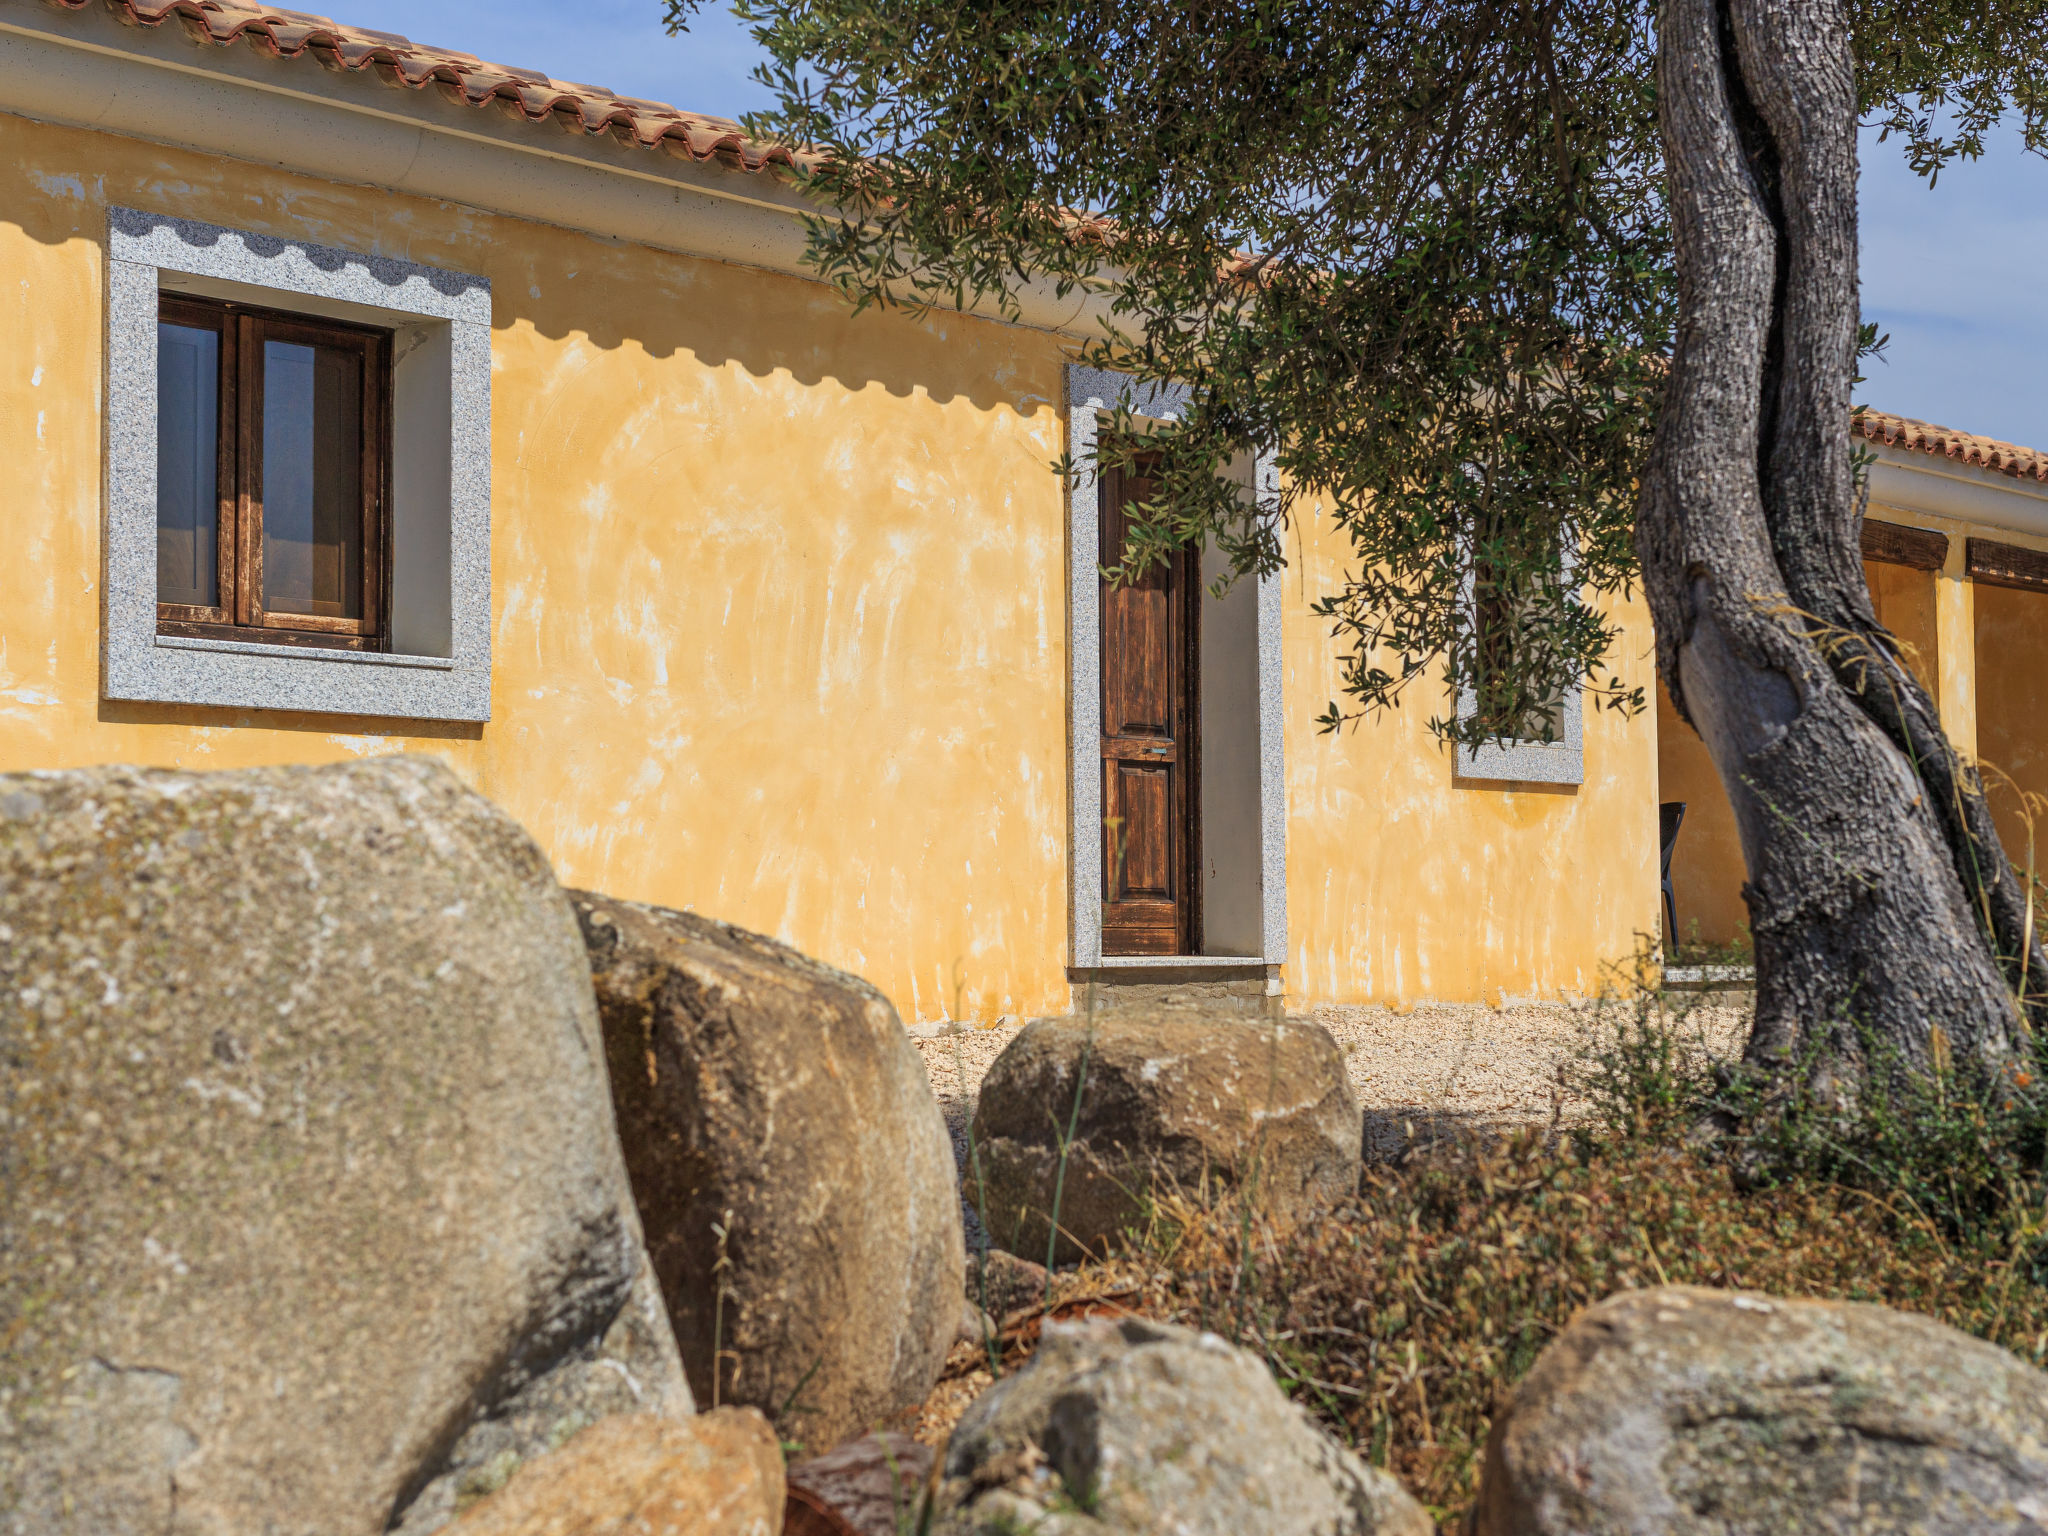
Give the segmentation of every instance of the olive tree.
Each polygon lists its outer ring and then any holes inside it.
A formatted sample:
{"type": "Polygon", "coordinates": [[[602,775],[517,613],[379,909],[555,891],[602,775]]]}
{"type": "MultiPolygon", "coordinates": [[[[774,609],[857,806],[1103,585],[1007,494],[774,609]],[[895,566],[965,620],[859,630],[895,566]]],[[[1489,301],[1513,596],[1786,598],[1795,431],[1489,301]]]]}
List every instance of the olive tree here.
{"type": "MultiPolygon", "coordinates": [[[[1126,546],[1130,572],[1177,546],[1214,542],[1242,575],[1281,564],[1289,519],[1329,516],[1351,542],[1350,575],[1319,603],[1344,657],[1345,691],[1326,727],[1399,706],[1425,677],[1446,685],[1433,727],[1461,741],[1541,734],[1561,688],[1577,683],[1595,707],[1639,711],[1647,701],[1610,670],[1612,595],[1642,583],[1670,699],[1706,742],[1741,826],[1759,979],[1751,1062],[1847,1085],[1873,1037],[1920,1063],[1949,1052],[1997,1067],[2027,1028],[2042,970],[2024,891],[1995,835],[1977,773],[1944,736],[1933,704],[1874,615],[1862,574],[1851,393],[1860,352],[1855,205],[1859,121],[1879,120],[1930,182],[2010,111],[2043,149],[2048,3],[2024,0],[1160,0],[736,0],[767,50],[779,107],[749,127],[809,147],[799,172],[817,198],[808,259],[857,305],[1014,311],[1026,284],[1092,294],[1108,319],[1082,350],[1097,365],[1193,386],[1187,419],[1143,438],[1158,488],[1126,546]],[[1283,473],[1278,501],[1250,506],[1216,470],[1246,450],[1272,454],[1283,473]]],[[[1137,452],[1135,433],[1112,430],[1110,454],[1137,452]]],[[[669,0],[678,26],[697,0],[669,0]]]]}

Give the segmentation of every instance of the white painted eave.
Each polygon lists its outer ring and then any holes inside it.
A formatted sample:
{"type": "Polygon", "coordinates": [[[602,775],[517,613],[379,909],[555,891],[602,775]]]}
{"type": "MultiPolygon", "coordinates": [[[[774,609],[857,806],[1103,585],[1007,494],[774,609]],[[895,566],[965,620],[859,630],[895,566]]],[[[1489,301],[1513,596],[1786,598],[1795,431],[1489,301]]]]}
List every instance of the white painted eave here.
{"type": "MultiPolygon", "coordinates": [[[[514,108],[481,108],[447,98],[439,87],[420,89],[385,82],[373,71],[345,71],[196,39],[179,24],[125,26],[110,11],[56,12],[36,0],[0,0],[0,110],[39,120],[189,149],[346,184],[383,188],[670,251],[816,280],[802,260],[808,204],[797,189],[776,173],[752,173],[524,118],[514,108]]],[[[1076,335],[1092,334],[1108,307],[1101,296],[1056,296],[1050,284],[1035,284],[1019,295],[1021,325],[1076,335]]]]}
{"type": "Polygon", "coordinates": [[[1872,443],[1877,456],[1869,471],[1870,503],[1909,514],[1918,513],[2038,537],[2048,537],[2048,486],[1919,451],[1872,443]]]}

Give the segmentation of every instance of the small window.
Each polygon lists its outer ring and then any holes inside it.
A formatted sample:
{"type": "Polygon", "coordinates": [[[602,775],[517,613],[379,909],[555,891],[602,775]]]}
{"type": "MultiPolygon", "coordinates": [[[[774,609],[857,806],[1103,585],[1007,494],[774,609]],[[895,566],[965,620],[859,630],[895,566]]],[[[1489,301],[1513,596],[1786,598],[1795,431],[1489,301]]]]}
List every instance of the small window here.
{"type": "Polygon", "coordinates": [[[1557,688],[1540,697],[1528,692],[1520,675],[1535,639],[1531,627],[1545,585],[1554,589],[1556,578],[1524,575],[1519,579],[1482,558],[1475,561],[1475,593],[1476,686],[1472,708],[1465,712],[1499,725],[1505,738],[1550,744],[1561,739],[1564,692],[1557,688]]]}
{"type": "Polygon", "coordinates": [[[231,636],[277,643],[376,651],[387,648],[389,332],[165,293],[158,304],[157,618],[160,635],[231,636]]]}
{"type": "Polygon", "coordinates": [[[1553,573],[1505,572],[1477,555],[1466,578],[1465,601],[1471,605],[1476,634],[1475,678],[1458,690],[1457,713],[1461,722],[1485,721],[1489,738],[1476,745],[1460,742],[1455,749],[1455,775],[1465,780],[1573,784],[1583,783],[1582,693],[1576,682],[1550,694],[1537,695],[1526,682],[1533,650],[1560,640],[1539,627],[1541,617],[1556,610],[1538,600],[1553,583],[1571,583],[1575,564],[1567,548],[1553,573]]]}

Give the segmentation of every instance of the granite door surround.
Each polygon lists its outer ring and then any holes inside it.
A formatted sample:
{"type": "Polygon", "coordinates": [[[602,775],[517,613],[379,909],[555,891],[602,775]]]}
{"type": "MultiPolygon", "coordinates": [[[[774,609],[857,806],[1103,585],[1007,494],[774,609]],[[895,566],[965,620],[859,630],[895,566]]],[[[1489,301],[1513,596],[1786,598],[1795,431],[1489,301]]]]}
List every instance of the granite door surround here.
{"type": "MultiPolygon", "coordinates": [[[[1124,403],[1139,419],[1177,420],[1190,398],[1185,386],[1147,385],[1118,373],[1071,364],[1064,373],[1072,476],[1068,488],[1068,579],[1070,882],[1070,968],[1122,980],[1244,974],[1272,988],[1286,951],[1286,813],[1283,739],[1280,576],[1239,580],[1223,600],[1204,595],[1201,655],[1203,886],[1204,933],[1196,954],[1183,956],[1105,956],[1102,951],[1103,795],[1101,760],[1101,638],[1098,563],[1099,488],[1096,470],[1098,419],[1124,403]]],[[[1231,467],[1246,493],[1269,505],[1278,500],[1277,466],[1269,455],[1231,467]]],[[[1211,548],[1201,557],[1204,586],[1225,573],[1222,558],[1211,548]]]]}

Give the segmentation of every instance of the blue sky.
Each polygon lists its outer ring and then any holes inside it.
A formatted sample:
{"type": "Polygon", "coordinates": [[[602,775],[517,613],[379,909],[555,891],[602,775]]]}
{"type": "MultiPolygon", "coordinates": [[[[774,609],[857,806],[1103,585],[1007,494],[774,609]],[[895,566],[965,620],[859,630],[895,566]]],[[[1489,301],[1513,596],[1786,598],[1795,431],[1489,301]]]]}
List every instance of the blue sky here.
{"type": "Polygon", "coordinates": [[[661,0],[327,0],[322,12],[354,25],[395,31],[419,42],[462,49],[492,61],[545,72],[556,78],[607,87],[621,94],[661,101],[694,111],[732,117],[769,105],[772,98],[747,77],[760,55],[748,32],[717,0],[711,0],[685,35],[671,39],[660,25],[661,0]]]}
{"type": "MultiPolygon", "coordinates": [[[[1865,135],[1862,207],[1864,308],[1893,337],[1886,361],[1874,363],[1857,397],[1879,408],[2048,449],[2048,287],[2038,275],[2048,251],[2048,160],[2022,152],[2014,130],[1997,136],[1983,161],[1952,168],[1931,191],[1906,169],[1898,149],[1865,135]]],[[[502,62],[710,113],[733,117],[767,104],[767,95],[747,77],[759,53],[745,31],[721,6],[708,7],[684,37],[670,39],[659,26],[660,0],[328,0],[344,20],[462,49],[502,62]]]]}
{"type": "Polygon", "coordinates": [[[1860,210],[1864,310],[1892,336],[1885,360],[1872,363],[1857,398],[1875,406],[2031,446],[2048,448],[2048,297],[2040,272],[2048,250],[2048,160],[2022,150],[2017,130],[2009,128],[1990,142],[1983,160],[1950,168],[1931,190],[1905,167],[1899,148],[1864,134],[1860,210]]]}

